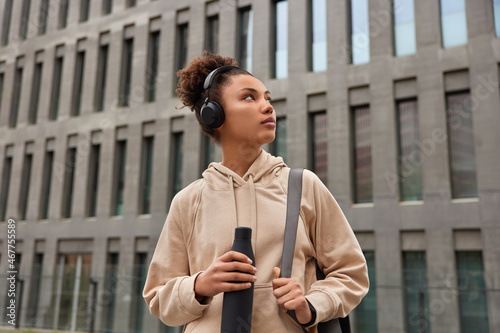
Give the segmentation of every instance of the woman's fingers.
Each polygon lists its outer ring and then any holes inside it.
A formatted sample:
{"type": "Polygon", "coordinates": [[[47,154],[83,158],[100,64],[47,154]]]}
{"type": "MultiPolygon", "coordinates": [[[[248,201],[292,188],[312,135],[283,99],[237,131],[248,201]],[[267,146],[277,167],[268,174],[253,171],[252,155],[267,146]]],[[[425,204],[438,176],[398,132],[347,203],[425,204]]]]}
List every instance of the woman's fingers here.
{"type": "Polygon", "coordinates": [[[229,251],[222,255],[219,259],[225,262],[238,261],[244,263],[251,264],[252,260],[242,253],[234,251],[229,251]]]}

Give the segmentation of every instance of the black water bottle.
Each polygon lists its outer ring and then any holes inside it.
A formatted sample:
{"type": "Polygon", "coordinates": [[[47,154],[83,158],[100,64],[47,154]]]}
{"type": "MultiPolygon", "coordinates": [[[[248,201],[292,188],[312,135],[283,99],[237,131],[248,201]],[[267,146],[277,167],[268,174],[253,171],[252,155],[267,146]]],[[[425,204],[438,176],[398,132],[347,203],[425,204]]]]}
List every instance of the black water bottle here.
{"type": "MultiPolygon", "coordinates": [[[[221,333],[250,333],[251,327],[254,285],[253,282],[250,288],[238,291],[226,292],[224,293],[222,314],[221,323],[221,333]]],[[[255,265],[255,260],[251,242],[252,229],[247,227],[236,227],[234,242],[231,250],[243,253],[252,260],[252,265],[255,265]]]]}

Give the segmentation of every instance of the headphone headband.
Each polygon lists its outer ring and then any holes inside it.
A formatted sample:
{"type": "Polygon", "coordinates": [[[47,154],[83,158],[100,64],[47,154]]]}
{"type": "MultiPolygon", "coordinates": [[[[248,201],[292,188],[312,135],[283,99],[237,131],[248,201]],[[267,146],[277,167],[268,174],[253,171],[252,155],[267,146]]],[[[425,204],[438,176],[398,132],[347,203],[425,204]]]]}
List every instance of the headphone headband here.
{"type": "Polygon", "coordinates": [[[217,74],[226,72],[231,70],[232,69],[239,69],[239,67],[231,65],[224,65],[226,66],[222,66],[215,69],[209,73],[204,82],[204,90],[206,90],[210,88],[212,84],[212,82],[216,76],[217,74]]]}

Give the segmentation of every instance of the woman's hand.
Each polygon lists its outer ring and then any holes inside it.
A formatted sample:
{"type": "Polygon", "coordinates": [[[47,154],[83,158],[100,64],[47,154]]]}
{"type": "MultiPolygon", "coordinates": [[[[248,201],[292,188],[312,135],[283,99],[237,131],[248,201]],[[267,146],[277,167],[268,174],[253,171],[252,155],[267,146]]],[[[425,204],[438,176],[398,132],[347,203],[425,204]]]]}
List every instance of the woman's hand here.
{"type": "Polygon", "coordinates": [[[251,265],[251,260],[245,255],[241,253],[233,251],[229,251],[218,258],[209,266],[207,270],[199,274],[195,282],[194,290],[197,299],[214,296],[222,292],[234,291],[246,289],[250,288],[252,282],[256,280],[255,274],[257,269],[251,265]]]}
{"type": "Polygon", "coordinates": [[[280,270],[278,267],[274,267],[274,272],[275,278],[272,282],[273,286],[273,293],[276,298],[278,303],[285,311],[294,310],[297,320],[302,324],[308,323],[312,318],[312,314],[307,301],[299,284],[292,278],[279,278],[280,270]]]}

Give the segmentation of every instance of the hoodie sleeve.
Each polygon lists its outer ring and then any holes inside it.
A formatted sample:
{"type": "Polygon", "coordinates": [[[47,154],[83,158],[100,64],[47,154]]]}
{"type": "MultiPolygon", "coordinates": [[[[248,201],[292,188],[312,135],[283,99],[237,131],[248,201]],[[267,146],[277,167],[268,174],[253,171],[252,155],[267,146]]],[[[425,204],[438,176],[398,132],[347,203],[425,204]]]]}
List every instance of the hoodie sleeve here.
{"type": "Polygon", "coordinates": [[[313,172],[305,170],[304,175],[302,201],[301,207],[310,232],[310,236],[315,247],[317,263],[326,275],[325,279],[314,282],[305,298],[314,306],[317,314],[316,323],[339,317],[345,317],[356,307],[368,291],[369,283],[366,262],[358,242],[346,218],[338,204],[328,189],[313,172]]]}
{"type": "Polygon", "coordinates": [[[171,208],[160,236],[150,265],[143,293],[144,298],[152,315],[156,316],[168,326],[178,326],[186,324],[202,316],[203,312],[209,305],[211,298],[205,299],[205,304],[201,304],[195,299],[194,284],[199,273],[190,276],[185,237],[181,226],[184,221],[181,217],[191,214],[181,214],[180,200],[178,194],[172,202],[171,208]]]}

